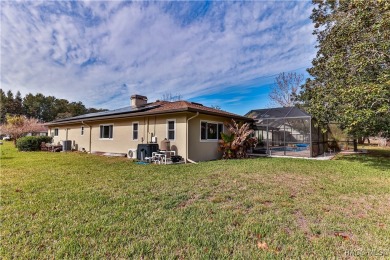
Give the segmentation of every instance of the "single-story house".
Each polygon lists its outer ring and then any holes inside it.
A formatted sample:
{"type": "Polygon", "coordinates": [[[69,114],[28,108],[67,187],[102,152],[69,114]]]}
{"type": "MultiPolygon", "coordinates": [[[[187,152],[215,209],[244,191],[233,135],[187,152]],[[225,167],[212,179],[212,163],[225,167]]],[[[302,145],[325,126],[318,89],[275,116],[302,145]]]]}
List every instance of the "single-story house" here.
{"type": "Polygon", "coordinates": [[[41,125],[40,129],[38,129],[34,132],[27,133],[26,136],[47,136],[48,134],[48,127],[43,125],[41,125]]]}
{"type": "Polygon", "coordinates": [[[243,122],[252,122],[250,118],[211,108],[195,102],[181,101],[170,102],[166,101],[147,102],[147,97],[139,95],[134,95],[130,98],[131,106],[109,111],[100,112],[82,115],[53,121],[46,124],[49,128],[49,135],[53,136],[53,143],[62,142],[69,139],[72,143],[72,147],[78,150],[90,152],[128,153],[129,149],[136,150],[139,144],[160,144],[165,139],[169,140],[171,148],[187,162],[212,160],[221,158],[221,154],[217,150],[221,132],[227,132],[223,123],[232,119],[243,122]]]}

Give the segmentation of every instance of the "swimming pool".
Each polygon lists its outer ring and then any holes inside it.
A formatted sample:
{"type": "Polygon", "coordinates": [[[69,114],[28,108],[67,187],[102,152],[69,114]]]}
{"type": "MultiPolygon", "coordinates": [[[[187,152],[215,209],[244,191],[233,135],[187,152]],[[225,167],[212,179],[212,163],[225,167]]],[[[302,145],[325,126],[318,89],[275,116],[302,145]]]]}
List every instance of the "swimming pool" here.
{"type": "Polygon", "coordinates": [[[307,145],[305,146],[289,147],[276,147],[270,148],[270,150],[275,151],[286,151],[297,152],[307,150],[307,149],[309,145],[307,145]]]}

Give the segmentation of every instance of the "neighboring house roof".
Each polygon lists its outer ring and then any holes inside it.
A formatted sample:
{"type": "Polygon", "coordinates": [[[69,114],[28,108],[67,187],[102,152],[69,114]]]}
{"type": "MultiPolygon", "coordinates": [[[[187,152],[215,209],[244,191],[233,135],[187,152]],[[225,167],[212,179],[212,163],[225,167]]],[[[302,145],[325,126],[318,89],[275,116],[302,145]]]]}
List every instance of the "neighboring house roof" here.
{"type": "Polygon", "coordinates": [[[48,128],[48,127],[44,125],[41,125],[40,128],[35,131],[37,133],[45,133],[46,132],[47,134],[48,128]]]}
{"type": "Polygon", "coordinates": [[[226,117],[247,121],[253,121],[250,118],[231,113],[225,111],[212,108],[204,106],[201,104],[193,102],[183,101],[167,102],[169,101],[157,101],[155,102],[146,104],[140,107],[135,108],[131,106],[113,110],[101,112],[86,114],[78,116],[63,119],[59,119],[45,124],[48,125],[54,125],[61,124],[84,121],[88,121],[106,119],[122,118],[132,116],[154,115],[161,114],[173,113],[178,112],[198,112],[204,114],[226,117]]]}
{"type": "Polygon", "coordinates": [[[279,107],[277,108],[261,109],[253,110],[249,111],[245,116],[249,117],[256,120],[257,119],[272,119],[293,118],[307,118],[312,116],[301,109],[297,107],[279,107]]]}

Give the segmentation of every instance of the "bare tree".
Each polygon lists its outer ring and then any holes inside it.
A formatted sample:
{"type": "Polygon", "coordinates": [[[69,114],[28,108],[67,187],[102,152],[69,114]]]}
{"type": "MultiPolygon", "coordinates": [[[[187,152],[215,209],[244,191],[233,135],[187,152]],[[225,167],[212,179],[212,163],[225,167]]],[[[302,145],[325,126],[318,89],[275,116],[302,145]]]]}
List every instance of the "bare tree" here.
{"type": "Polygon", "coordinates": [[[271,98],[273,105],[276,105],[285,107],[289,107],[293,106],[297,103],[297,99],[298,91],[304,78],[304,74],[291,73],[293,72],[286,73],[282,72],[275,78],[275,82],[271,89],[269,96],[271,98]]]}
{"type": "Polygon", "coordinates": [[[161,100],[166,101],[170,101],[170,102],[174,101],[178,101],[182,99],[182,95],[180,94],[173,95],[172,93],[168,92],[167,92],[162,95],[161,100]]]}

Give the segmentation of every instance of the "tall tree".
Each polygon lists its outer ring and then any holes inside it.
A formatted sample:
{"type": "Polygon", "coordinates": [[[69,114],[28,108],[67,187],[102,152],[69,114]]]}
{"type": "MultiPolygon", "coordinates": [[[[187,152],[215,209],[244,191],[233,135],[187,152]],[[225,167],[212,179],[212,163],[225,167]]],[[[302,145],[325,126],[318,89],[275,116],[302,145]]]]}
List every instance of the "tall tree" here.
{"type": "Polygon", "coordinates": [[[23,106],[25,113],[26,116],[28,117],[39,118],[40,112],[41,111],[39,99],[34,95],[30,93],[23,98],[23,106]]]}
{"type": "Polygon", "coordinates": [[[68,112],[69,112],[73,115],[71,116],[76,116],[81,115],[87,113],[87,109],[86,108],[82,103],[83,102],[71,102],[68,106],[68,112]]]}
{"type": "Polygon", "coordinates": [[[7,99],[5,94],[3,90],[1,88],[0,90],[0,123],[4,123],[5,122],[6,112],[6,103],[7,99]]]}
{"type": "Polygon", "coordinates": [[[14,96],[11,90],[9,90],[6,95],[5,102],[5,113],[8,114],[14,114],[14,96]]]}
{"type": "Polygon", "coordinates": [[[324,125],[330,121],[339,122],[342,128],[350,135],[356,137],[380,134],[385,135],[390,135],[390,7],[390,1],[370,0],[364,1],[360,0],[340,1],[313,0],[314,8],[311,17],[315,25],[314,33],[317,37],[318,45],[317,55],[308,71],[313,78],[306,81],[301,97],[305,101],[308,111],[318,119],[324,125]]]}
{"type": "Polygon", "coordinates": [[[57,113],[55,105],[55,100],[57,99],[53,96],[42,96],[44,95],[40,96],[40,102],[41,112],[40,117],[39,119],[45,122],[48,122],[54,120],[56,117],[57,113]]]}
{"type": "Polygon", "coordinates": [[[59,112],[58,109],[65,109],[65,112],[68,110],[68,101],[64,102],[65,104],[65,108],[62,106],[56,106],[60,104],[54,96],[45,96],[40,93],[35,95],[31,94],[27,94],[23,100],[23,105],[25,113],[28,117],[32,117],[37,118],[42,121],[46,122],[54,120],[59,112]]]}
{"type": "Polygon", "coordinates": [[[274,85],[271,87],[271,91],[269,94],[269,96],[272,101],[273,105],[285,107],[291,107],[295,105],[298,101],[297,100],[298,92],[302,83],[304,78],[303,74],[299,74],[291,72],[287,73],[281,72],[275,79],[274,85]]]}
{"type": "Polygon", "coordinates": [[[17,92],[14,99],[13,104],[14,102],[14,114],[17,115],[22,115],[23,113],[22,99],[20,91],[17,91],[17,92]]]}
{"type": "Polygon", "coordinates": [[[66,113],[68,110],[69,101],[65,99],[56,99],[55,102],[54,107],[55,105],[56,111],[57,114],[62,113],[66,113]]]}

